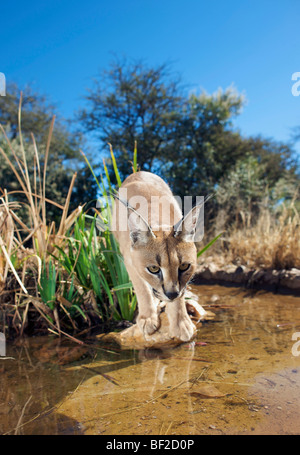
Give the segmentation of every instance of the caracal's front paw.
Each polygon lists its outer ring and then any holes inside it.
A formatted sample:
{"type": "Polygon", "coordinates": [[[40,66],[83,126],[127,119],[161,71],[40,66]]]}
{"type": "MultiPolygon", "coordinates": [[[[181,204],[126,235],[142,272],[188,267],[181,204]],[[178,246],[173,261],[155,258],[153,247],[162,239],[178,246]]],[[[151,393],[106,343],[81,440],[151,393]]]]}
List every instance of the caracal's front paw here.
{"type": "Polygon", "coordinates": [[[180,319],[178,319],[176,325],[172,325],[170,328],[170,336],[173,337],[180,339],[180,340],[185,342],[190,341],[194,334],[195,328],[195,327],[191,320],[189,316],[187,315],[188,316],[184,316],[180,319]]]}
{"type": "Polygon", "coordinates": [[[152,314],[151,316],[147,316],[139,315],[137,319],[137,323],[145,338],[149,337],[150,336],[159,329],[160,325],[160,320],[157,314],[152,314]]]}

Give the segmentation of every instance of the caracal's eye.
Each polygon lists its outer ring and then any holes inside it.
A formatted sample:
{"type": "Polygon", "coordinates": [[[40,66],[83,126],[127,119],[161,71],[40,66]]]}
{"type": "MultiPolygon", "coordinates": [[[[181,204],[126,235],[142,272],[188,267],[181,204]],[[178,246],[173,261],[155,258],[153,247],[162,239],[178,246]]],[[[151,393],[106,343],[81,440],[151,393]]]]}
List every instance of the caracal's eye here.
{"type": "Polygon", "coordinates": [[[184,263],[180,265],[179,268],[180,271],[185,271],[189,269],[190,265],[189,263],[184,263]]]}
{"type": "Polygon", "coordinates": [[[153,274],[155,274],[159,273],[160,269],[160,267],[154,265],[152,266],[147,267],[148,271],[153,274]]]}

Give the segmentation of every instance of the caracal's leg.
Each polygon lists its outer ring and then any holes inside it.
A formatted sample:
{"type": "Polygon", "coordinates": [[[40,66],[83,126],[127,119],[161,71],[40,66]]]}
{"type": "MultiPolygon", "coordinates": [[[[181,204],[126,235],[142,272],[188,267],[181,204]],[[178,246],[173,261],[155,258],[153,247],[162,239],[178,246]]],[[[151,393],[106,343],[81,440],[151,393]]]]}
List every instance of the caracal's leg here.
{"type": "Polygon", "coordinates": [[[190,318],[187,312],[184,296],[183,296],[171,302],[167,302],[166,307],[166,313],[168,317],[169,323],[169,333],[171,337],[177,338],[183,341],[189,341],[192,337],[194,333],[195,327],[190,318]]]}
{"type": "Polygon", "coordinates": [[[150,335],[157,331],[160,326],[160,321],[158,313],[158,308],[159,300],[155,298],[151,290],[147,284],[139,277],[135,269],[132,266],[128,265],[126,267],[134,288],[136,294],[138,307],[138,312],[137,323],[145,338],[150,335]]]}

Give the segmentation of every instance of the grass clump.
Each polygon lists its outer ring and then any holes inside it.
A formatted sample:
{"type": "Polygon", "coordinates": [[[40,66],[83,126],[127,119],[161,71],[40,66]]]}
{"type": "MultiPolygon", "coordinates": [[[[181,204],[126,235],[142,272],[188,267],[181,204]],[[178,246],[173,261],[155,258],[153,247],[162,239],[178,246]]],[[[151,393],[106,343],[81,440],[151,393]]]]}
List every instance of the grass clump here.
{"type": "MultiPolygon", "coordinates": [[[[13,147],[2,126],[0,126],[8,145],[9,153],[0,147],[0,154],[7,162],[20,186],[18,193],[23,196],[20,204],[16,199],[16,192],[10,194],[4,188],[0,203],[0,309],[3,326],[0,330],[8,336],[22,335],[23,333],[40,334],[51,332],[72,337],[92,328],[124,319],[132,321],[136,306],[136,299],[116,241],[107,228],[100,232],[97,227],[98,217],[104,215],[95,209],[95,215],[91,216],[80,206],[69,215],[70,200],[76,176],[74,172],[63,207],[48,199],[46,193],[47,164],[49,159],[51,139],[54,126],[54,118],[51,124],[44,156],[40,159],[35,140],[32,134],[34,154],[33,163],[27,163],[26,146],[22,139],[21,116],[22,95],[19,107],[19,135],[20,145],[17,152],[13,147]],[[54,204],[62,210],[57,230],[54,222],[47,222],[47,204],[54,204]],[[19,216],[20,206],[26,215],[19,216]]],[[[105,179],[101,177],[99,182],[92,168],[88,163],[98,185],[102,202],[106,205],[106,225],[111,215],[110,207],[112,187],[106,166],[104,162],[105,179]]],[[[111,155],[117,181],[121,184],[116,161],[111,147],[111,155]]],[[[136,153],[135,147],[134,162],[137,170],[136,153]]]]}
{"type": "Polygon", "coordinates": [[[204,261],[214,263],[220,268],[228,264],[243,265],[252,269],[266,269],[288,270],[293,268],[300,269],[300,224],[299,199],[296,193],[291,200],[278,204],[275,211],[272,206],[265,204],[260,207],[257,216],[249,223],[250,216],[241,216],[239,223],[234,223],[225,230],[220,241],[211,250],[209,256],[204,257],[204,261]]]}
{"type": "Polygon", "coordinates": [[[229,246],[227,254],[228,259],[235,263],[238,260],[246,265],[255,268],[276,269],[280,270],[283,269],[300,268],[300,216],[298,211],[292,201],[288,208],[283,204],[281,214],[277,216],[267,209],[262,210],[255,225],[232,230],[228,236],[229,246]]]}

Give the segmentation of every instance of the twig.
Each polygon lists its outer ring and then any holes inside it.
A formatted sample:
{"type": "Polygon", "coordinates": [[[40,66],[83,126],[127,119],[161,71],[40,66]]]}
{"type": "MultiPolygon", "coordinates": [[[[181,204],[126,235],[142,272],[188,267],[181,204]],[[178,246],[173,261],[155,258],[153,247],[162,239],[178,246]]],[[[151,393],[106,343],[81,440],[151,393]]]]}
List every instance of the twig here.
{"type": "Polygon", "coordinates": [[[190,358],[178,357],[176,355],[176,359],[192,361],[196,361],[203,362],[212,363],[212,361],[210,360],[205,359],[201,358],[197,358],[197,357],[190,358]]]}
{"type": "Polygon", "coordinates": [[[84,366],[81,366],[81,368],[85,369],[92,372],[97,373],[97,374],[102,376],[103,377],[107,380],[115,385],[120,386],[120,385],[115,379],[110,376],[103,373],[93,368],[88,367],[84,366]]]}
{"type": "Polygon", "coordinates": [[[20,279],[11,261],[7,252],[3,241],[1,235],[0,236],[0,245],[7,261],[9,264],[11,269],[22,289],[25,294],[29,294],[28,293],[26,289],[20,279]]]}
{"type": "Polygon", "coordinates": [[[169,425],[166,431],[165,430],[165,435],[167,435],[172,426],[173,422],[173,420],[169,425]]]}
{"type": "Polygon", "coordinates": [[[16,427],[15,430],[14,434],[17,435],[20,427],[22,426],[20,425],[24,415],[26,408],[28,404],[32,398],[32,395],[31,395],[25,404],[23,408],[19,419],[16,427]]]}
{"type": "Polygon", "coordinates": [[[200,375],[199,375],[195,378],[192,380],[192,384],[190,388],[192,388],[195,384],[202,376],[205,372],[207,372],[210,367],[204,367],[201,372],[200,375]]]}
{"type": "MultiPolygon", "coordinates": [[[[73,337],[67,333],[61,330],[60,329],[60,333],[69,338],[73,341],[81,345],[85,345],[85,343],[83,341],[79,340],[74,337],[73,337]]],[[[48,332],[49,331],[52,333],[57,334],[55,335],[59,336],[59,332],[58,334],[55,330],[48,328],[48,332]]],[[[49,320],[48,322],[50,322],[49,320]]]]}

